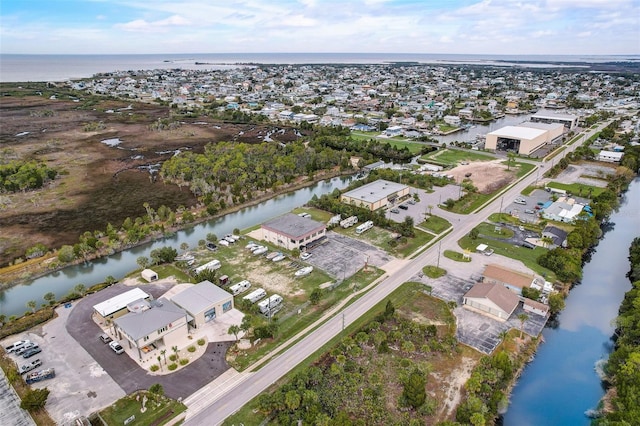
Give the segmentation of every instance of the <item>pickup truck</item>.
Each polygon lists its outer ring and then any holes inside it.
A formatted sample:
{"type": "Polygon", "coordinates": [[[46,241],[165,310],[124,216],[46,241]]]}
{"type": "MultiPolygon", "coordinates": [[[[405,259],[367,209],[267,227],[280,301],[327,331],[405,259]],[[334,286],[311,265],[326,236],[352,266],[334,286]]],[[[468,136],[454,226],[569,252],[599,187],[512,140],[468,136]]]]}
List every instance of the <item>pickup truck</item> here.
{"type": "Polygon", "coordinates": [[[20,374],[24,374],[42,365],[42,363],[40,359],[36,359],[36,360],[30,362],[21,366],[20,365],[19,372],[20,374]]]}

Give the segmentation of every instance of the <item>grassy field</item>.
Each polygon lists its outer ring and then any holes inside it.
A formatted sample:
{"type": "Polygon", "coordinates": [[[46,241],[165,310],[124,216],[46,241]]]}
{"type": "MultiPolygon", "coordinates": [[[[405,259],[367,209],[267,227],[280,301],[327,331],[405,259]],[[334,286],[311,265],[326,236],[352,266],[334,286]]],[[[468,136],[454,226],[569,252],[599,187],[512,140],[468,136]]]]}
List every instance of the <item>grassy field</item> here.
{"type": "MultiPolygon", "coordinates": [[[[354,362],[364,370],[362,378],[355,385],[360,387],[361,393],[352,393],[353,400],[338,398],[338,403],[344,400],[344,410],[362,410],[362,403],[353,404],[369,392],[370,382],[369,378],[373,377],[375,383],[380,383],[383,399],[387,399],[388,405],[376,408],[384,411],[386,416],[390,416],[398,420],[392,424],[406,424],[406,417],[396,403],[401,387],[396,386],[400,379],[398,375],[407,370],[407,365],[428,365],[429,370],[443,377],[449,377],[452,372],[458,369],[463,361],[476,363],[480,357],[478,353],[461,345],[455,344],[455,350],[428,350],[429,339],[420,336],[420,343],[412,354],[395,350],[385,353],[376,349],[374,345],[357,345],[360,351],[353,350],[344,353],[348,362],[354,362]],[[377,376],[385,377],[382,382],[378,382],[377,376]],[[390,399],[383,395],[391,395],[390,399]]],[[[386,303],[390,300],[395,308],[395,317],[402,320],[422,324],[436,324],[438,340],[449,339],[455,331],[454,318],[446,303],[427,295],[428,289],[424,284],[411,282],[404,284],[349,326],[341,333],[296,367],[285,377],[278,381],[263,393],[274,395],[278,394],[283,386],[297,386],[290,380],[299,373],[308,370],[311,365],[324,370],[329,367],[326,362],[334,363],[336,356],[344,351],[344,345],[340,344],[346,336],[353,337],[385,310],[386,303]]],[[[443,420],[443,412],[448,386],[437,380],[428,380],[427,385],[427,394],[431,396],[436,409],[431,414],[423,412],[419,414],[414,412],[410,415],[421,418],[421,424],[433,424],[443,420]]],[[[258,426],[269,421],[259,409],[259,396],[244,406],[240,411],[226,419],[224,425],[233,425],[258,426]]],[[[319,385],[313,388],[320,399],[336,397],[325,393],[340,390],[325,383],[323,387],[319,385]]],[[[390,324],[380,323],[377,329],[385,331],[391,340],[395,337],[391,330],[401,327],[393,319],[390,324]]],[[[324,377],[327,381],[336,380],[334,375],[326,371],[324,377]]],[[[411,338],[398,332],[402,342],[411,338]]],[[[344,386],[352,376],[345,376],[344,386]]],[[[343,372],[349,374],[352,370],[345,368],[343,372]]],[[[331,367],[332,372],[337,370],[331,367]]]]}
{"type": "Polygon", "coordinates": [[[492,224],[486,223],[481,223],[476,227],[482,235],[497,238],[502,238],[506,239],[514,237],[514,231],[508,228],[500,227],[492,224]]]}
{"type": "Polygon", "coordinates": [[[546,249],[539,247],[532,249],[514,245],[511,243],[479,237],[473,241],[469,236],[465,236],[458,241],[458,245],[462,248],[473,252],[479,244],[485,244],[495,251],[495,254],[502,255],[513,259],[522,261],[528,268],[552,282],[556,280],[555,274],[551,271],[537,264],[537,258],[544,253],[546,249]]]}
{"type": "Polygon", "coordinates": [[[553,181],[547,184],[548,187],[553,188],[565,190],[575,196],[592,198],[596,197],[602,193],[606,188],[602,188],[583,184],[577,183],[567,184],[559,182],[553,181]]]}
{"type": "Polygon", "coordinates": [[[462,150],[445,149],[432,152],[420,158],[426,161],[435,161],[442,164],[454,166],[462,161],[488,161],[496,159],[489,155],[472,151],[462,150]]]}
{"type": "Polygon", "coordinates": [[[100,415],[108,425],[122,425],[126,419],[135,416],[135,421],[131,422],[132,425],[140,426],[155,425],[159,426],[165,424],[182,412],[186,411],[187,407],[183,404],[174,400],[147,392],[142,391],[134,394],[125,396],[100,412],[100,415]],[[146,395],[148,399],[145,406],[147,410],[141,412],[142,396],[140,401],[135,399],[139,396],[146,395]]]}
{"type": "Polygon", "coordinates": [[[405,243],[400,243],[396,246],[392,246],[388,243],[395,238],[395,234],[385,229],[374,227],[367,231],[361,234],[355,234],[356,226],[346,229],[339,227],[334,228],[334,231],[352,238],[361,240],[380,248],[386,251],[394,257],[405,258],[411,254],[420,247],[431,241],[435,237],[432,234],[416,229],[414,238],[407,238],[405,243]]]}
{"type": "Polygon", "coordinates": [[[452,260],[460,262],[471,262],[471,258],[470,256],[466,256],[462,253],[450,250],[445,250],[443,254],[444,254],[444,256],[452,260]]]}
{"type": "Polygon", "coordinates": [[[451,227],[450,222],[443,218],[438,216],[430,215],[426,220],[418,225],[420,227],[427,230],[438,234],[451,227]]]}

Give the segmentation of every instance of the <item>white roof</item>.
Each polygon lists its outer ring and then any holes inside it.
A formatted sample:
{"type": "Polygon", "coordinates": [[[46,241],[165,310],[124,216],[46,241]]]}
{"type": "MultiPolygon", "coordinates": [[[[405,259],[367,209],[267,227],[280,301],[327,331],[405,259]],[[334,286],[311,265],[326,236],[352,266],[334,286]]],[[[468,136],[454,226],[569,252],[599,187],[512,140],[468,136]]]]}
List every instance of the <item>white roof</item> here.
{"type": "Polygon", "coordinates": [[[478,251],[483,251],[487,249],[489,247],[485,244],[481,244],[476,247],[477,252],[478,251]]]}
{"type": "Polygon", "coordinates": [[[370,203],[374,203],[390,196],[407,188],[408,186],[398,183],[380,179],[357,188],[346,193],[343,196],[364,201],[370,203]]]}
{"type": "Polygon", "coordinates": [[[504,137],[516,139],[527,139],[529,140],[534,139],[546,133],[546,130],[537,129],[530,127],[511,126],[507,126],[489,133],[487,135],[495,135],[499,137],[504,137]]]}
{"type": "Polygon", "coordinates": [[[602,150],[599,152],[599,156],[607,157],[608,158],[612,158],[620,160],[622,157],[624,153],[625,152],[621,152],[611,151],[602,150]]]}
{"type": "Polygon", "coordinates": [[[149,298],[148,294],[139,288],[135,288],[93,306],[94,310],[104,317],[108,316],[124,308],[129,304],[137,300],[149,298]]]}

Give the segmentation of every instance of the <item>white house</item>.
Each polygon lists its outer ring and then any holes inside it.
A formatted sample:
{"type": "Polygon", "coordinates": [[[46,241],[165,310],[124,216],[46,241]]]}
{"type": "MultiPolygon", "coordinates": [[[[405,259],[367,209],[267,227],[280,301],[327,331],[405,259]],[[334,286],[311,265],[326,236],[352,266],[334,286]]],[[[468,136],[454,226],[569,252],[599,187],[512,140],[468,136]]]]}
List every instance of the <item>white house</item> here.
{"type": "Polygon", "coordinates": [[[603,150],[599,152],[598,157],[597,156],[598,161],[617,163],[621,163],[620,162],[625,152],[610,151],[603,150]]]}

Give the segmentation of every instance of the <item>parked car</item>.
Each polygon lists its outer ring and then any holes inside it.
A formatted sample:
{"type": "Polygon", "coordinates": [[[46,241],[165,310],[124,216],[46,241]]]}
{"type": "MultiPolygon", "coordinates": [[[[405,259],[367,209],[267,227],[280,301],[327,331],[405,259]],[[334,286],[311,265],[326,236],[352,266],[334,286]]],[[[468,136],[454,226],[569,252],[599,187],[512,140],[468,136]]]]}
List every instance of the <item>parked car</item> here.
{"type": "Polygon", "coordinates": [[[526,248],[533,249],[535,249],[536,246],[533,244],[526,241],[523,241],[521,245],[526,248]]]}
{"type": "Polygon", "coordinates": [[[409,199],[407,202],[408,204],[415,205],[416,203],[417,202],[413,199],[409,199]]]}
{"type": "Polygon", "coordinates": [[[393,208],[389,211],[392,213],[398,214],[400,212],[397,208],[393,208]]]}
{"type": "Polygon", "coordinates": [[[13,352],[21,348],[25,345],[31,343],[30,340],[20,340],[10,345],[5,348],[6,352],[9,353],[13,352]]]}
{"type": "Polygon", "coordinates": [[[211,242],[207,242],[206,244],[206,248],[211,251],[216,251],[217,249],[217,245],[211,242]]]}
{"type": "Polygon", "coordinates": [[[39,346],[35,346],[27,350],[22,354],[23,358],[25,358],[26,359],[39,353],[43,351],[42,350],[39,346]]]}
{"type": "Polygon", "coordinates": [[[20,374],[24,374],[42,365],[42,363],[40,359],[36,359],[36,360],[30,362],[21,366],[20,365],[19,372],[20,374]]]}
{"type": "Polygon", "coordinates": [[[16,350],[15,349],[15,354],[18,355],[22,355],[25,351],[34,347],[37,346],[35,343],[31,342],[25,344],[16,350]]]}
{"type": "Polygon", "coordinates": [[[404,204],[402,204],[398,206],[399,208],[404,210],[408,210],[408,206],[404,204]]]}
{"type": "Polygon", "coordinates": [[[519,198],[521,197],[514,199],[514,203],[518,204],[525,205],[527,204],[526,200],[523,198],[519,198]]]}
{"type": "Polygon", "coordinates": [[[525,209],[524,213],[525,212],[527,214],[535,214],[535,210],[529,209],[525,209]]]}
{"type": "Polygon", "coordinates": [[[124,351],[123,347],[117,342],[116,341],[112,341],[109,343],[109,347],[117,354],[122,354],[124,351]]]}
{"type": "Polygon", "coordinates": [[[312,253],[304,252],[300,254],[300,258],[303,260],[305,260],[309,259],[312,255],[312,253]]]}
{"type": "Polygon", "coordinates": [[[106,344],[112,341],[111,337],[108,335],[104,333],[100,335],[100,340],[104,343],[106,344]]]}

